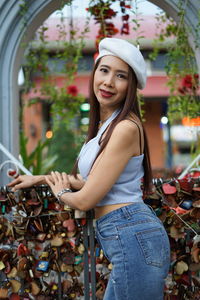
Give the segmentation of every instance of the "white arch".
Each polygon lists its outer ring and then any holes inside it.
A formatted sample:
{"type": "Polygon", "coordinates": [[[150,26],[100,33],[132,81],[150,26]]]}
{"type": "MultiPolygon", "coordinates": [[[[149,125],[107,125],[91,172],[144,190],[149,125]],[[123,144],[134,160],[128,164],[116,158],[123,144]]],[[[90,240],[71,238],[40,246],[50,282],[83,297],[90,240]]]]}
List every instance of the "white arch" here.
{"type": "MultiPolygon", "coordinates": [[[[27,4],[27,10],[25,15],[20,14],[21,9],[19,0],[1,0],[0,9],[0,142],[12,153],[17,156],[19,151],[18,146],[18,136],[19,128],[18,113],[19,101],[18,97],[19,93],[17,82],[19,68],[23,61],[23,48],[19,45],[22,41],[23,36],[25,36],[24,41],[27,42],[31,40],[36,30],[51,13],[60,7],[62,0],[33,0],[25,1],[27,4]],[[24,19],[27,22],[24,28],[22,26],[24,19]]],[[[198,13],[200,10],[200,1],[188,0],[188,8],[186,12],[186,23],[191,26],[193,33],[195,32],[195,29],[198,22],[198,13]]],[[[177,4],[179,0],[167,0],[163,1],[153,0],[151,2],[159,6],[175,19],[178,19],[177,13],[178,9],[177,4]]],[[[195,54],[200,71],[200,49],[196,49],[195,54]]],[[[1,185],[6,184],[8,179],[0,173],[0,179],[1,185]]],[[[7,159],[0,151],[0,163],[7,159]]],[[[194,46],[193,37],[190,38],[191,45],[194,46]]]]}
{"type": "MultiPolygon", "coordinates": [[[[0,83],[0,142],[12,153],[17,156],[19,152],[19,142],[18,144],[19,136],[19,92],[17,83],[18,73],[20,66],[23,61],[23,49],[21,45],[22,39],[26,43],[32,39],[36,30],[51,13],[60,7],[62,0],[32,0],[28,1],[26,14],[22,15],[20,12],[21,9],[19,0],[4,0],[0,6],[0,83]],[[23,29],[23,23],[26,19],[26,25],[23,29]]],[[[7,183],[8,179],[0,173],[0,179],[1,185],[7,183]]],[[[0,163],[7,159],[0,151],[0,163]]]]}

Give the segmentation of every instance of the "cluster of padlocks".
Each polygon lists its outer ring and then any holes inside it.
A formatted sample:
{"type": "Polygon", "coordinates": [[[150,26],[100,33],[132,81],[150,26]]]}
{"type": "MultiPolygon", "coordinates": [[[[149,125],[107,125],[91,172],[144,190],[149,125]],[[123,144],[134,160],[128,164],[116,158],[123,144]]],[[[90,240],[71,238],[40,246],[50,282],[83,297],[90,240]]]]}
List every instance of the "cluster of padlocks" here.
{"type": "Polygon", "coordinates": [[[84,249],[82,232],[82,228],[86,221],[84,218],[76,218],[75,212],[59,204],[47,188],[41,187],[36,189],[22,190],[17,193],[13,193],[2,187],[0,194],[0,209],[1,213],[0,222],[0,272],[1,276],[0,293],[0,299],[36,299],[40,300],[45,299],[80,299],[84,295],[83,276],[83,257],[84,249]]]}
{"type": "Polygon", "coordinates": [[[157,215],[163,221],[166,231],[167,229],[171,247],[171,265],[167,280],[166,279],[165,298],[167,300],[177,300],[181,299],[194,300],[200,299],[200,177],[186,177],[182,179],[173,179],[165,181],[159,180],[161,179],[154,180],[154,192],[146,197],[145,202],[153,207],[157,215]]]}
{"type": "MultiPolygon", "coordinates": [[[[21,190],[15,194],[6,188],[1,188],[0,195],[0,299],[22,300],[31,299],[39,300],[48,299],[89,299],[90,291],[86,291],[85,287],[84,268],[90,264],[91,258],[96,256],[95,267],[95,273],[91,274],[92,270],[88,269],[88,280],[91,285],[91,277],[97,275],[93,282],[95,295],[92,299],[102,299],[105,291],[112,265],[108,262],[96,241],[94,236],[90,237],[94,243],[94,249],[85,248],[83,233],[87,219],[79,214],[74,210],[70,210],[64,206],[60,205],[47,186],[43,186],[35,188],[21,190]],[[85,262],[83,258],[86,251],[89,252],[89,259],[85,262]]],[[[174,179],[168,180],[155,179],[153,183],[153,193],[144,197],[145,203],[151,206],[157,215],[163,222],[169,237],[171,248],[171,267],[166,281],[165,292],[165,300],[177,300],[181,299],[192,300],[200,299],[200,177],[193,178],[186,177],[181,180],[174,179]]]]}

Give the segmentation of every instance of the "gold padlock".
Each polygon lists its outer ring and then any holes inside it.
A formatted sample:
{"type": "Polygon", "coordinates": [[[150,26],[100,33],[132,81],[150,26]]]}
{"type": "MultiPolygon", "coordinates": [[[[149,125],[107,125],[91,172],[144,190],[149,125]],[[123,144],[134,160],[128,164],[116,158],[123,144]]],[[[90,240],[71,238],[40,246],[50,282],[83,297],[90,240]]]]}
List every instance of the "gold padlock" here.
{"type": "Polygon", "coordinates": [[[3,261],[0,261],[0,270],[3,270],[5,267],[5,263],[4,265],[3,261]]]}
{"type": "Polygon", "coordinates": [[[52,290],[56,291],[58,288],[59,287],[55,284],[53,284],[52,289],[52,290]]]}
{"type": "Polygon", "coordinates": [[[49,256],[49,252],[45,251],[43,251],[40,256],[40,259],[48,258],[49,256]]]}

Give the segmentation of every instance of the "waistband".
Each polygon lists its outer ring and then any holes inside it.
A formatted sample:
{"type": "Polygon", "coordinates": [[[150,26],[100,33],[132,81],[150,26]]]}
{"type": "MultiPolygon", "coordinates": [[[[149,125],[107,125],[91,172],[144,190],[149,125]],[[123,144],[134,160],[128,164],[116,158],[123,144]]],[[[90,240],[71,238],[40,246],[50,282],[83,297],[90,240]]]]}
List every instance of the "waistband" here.
{"type": "Polygon", "coordinates": [[[156,214],[153,209],[153,208],[143,202],[135,202],[135,203],[121,207],[108,213],[96,220],[97,225],[101,225],[100,224],[105,222],[110,221],[113,219],[123,217],[123,216],[127,218],[127,219],[131,218],[133,214],[140,212],[154,214],[152,215],[156,216],[156,214]]]}

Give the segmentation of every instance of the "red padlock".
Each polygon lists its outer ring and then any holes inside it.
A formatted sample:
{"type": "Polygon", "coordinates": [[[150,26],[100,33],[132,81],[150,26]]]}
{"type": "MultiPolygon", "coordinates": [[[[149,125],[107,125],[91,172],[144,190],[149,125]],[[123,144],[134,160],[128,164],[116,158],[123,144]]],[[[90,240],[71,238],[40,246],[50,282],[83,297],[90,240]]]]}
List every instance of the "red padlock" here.
{"type": "Polygon", "coordinates": [[[161,185],[163,186],[162,187],[164,194],[168,195],[173,194],[175,194],[177,192],[176,187],[169,184],[170,183],[165,183],[161,185]]]}
{"type": "Polygon", "coordinates": [[[17,256],[20,256],[25,255],[25,256],[29,254],[29,250],[25,245],[21,243],[21,245],[20,243],[17,249],[17,256]]]}
{"type": "Polygon", "coordinates": [[[75,224],[74,219],[70,219],[63,221],[63,227],[66,228],[67,228],[68,232],[74,232],[76,228],[75,224]]]}

